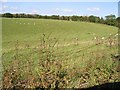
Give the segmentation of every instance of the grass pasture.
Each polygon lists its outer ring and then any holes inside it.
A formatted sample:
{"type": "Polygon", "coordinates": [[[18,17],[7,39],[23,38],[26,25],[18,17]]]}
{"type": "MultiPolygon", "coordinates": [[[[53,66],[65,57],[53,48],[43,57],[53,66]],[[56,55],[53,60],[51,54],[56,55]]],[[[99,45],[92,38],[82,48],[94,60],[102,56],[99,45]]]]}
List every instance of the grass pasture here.
{"type": "Polygon", "coordinates": [[[80,22],[55,20],[33,19],[14,19],[3,18],[2,21],[2,52],[4,72],[3,73],[3,87],[28,88],[37,88],[41,87],[48,88],[59,88],[57,87],[66,88],[81,88],[88,87],[101,84],[108,82],[116,82],[120,81],[118,76],[119,72],[117,67],[118,61],[114,61],[111,55],[114,55],[118,53],[117,40],[117,36],[115,36],[118,31],[119,30],[115,27],[99,24],[84,22],[80,22]],[[101,38],[104,37],[104,39],[101,38]]]}

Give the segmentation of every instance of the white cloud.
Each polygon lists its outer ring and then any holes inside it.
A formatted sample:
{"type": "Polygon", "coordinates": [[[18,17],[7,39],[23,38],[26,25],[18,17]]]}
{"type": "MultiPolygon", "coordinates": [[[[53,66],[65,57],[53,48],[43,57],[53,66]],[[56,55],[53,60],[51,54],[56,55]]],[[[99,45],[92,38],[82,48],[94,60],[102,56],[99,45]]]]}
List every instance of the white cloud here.
{"type": "Polygon", "coordinates": [[[0,2],[8,2],[8,0],[0,0],[0,2]]]}
{"type": "Polygon", "coordinates": [[[60,8],[55,8],[57,9],[53,9],[56,11],[60,11],[60,8]]]}
{"type": "Polygon", "coordinates": [[[0,7],[0,13],[2,11],[2,7],[0,7]]]}
{"type": "Polygon", "coordinates": [[[9,7],[4,5],[3,8],[7,8],[9,7]]]}
{"type": "Polygon", "coordinates": [[[32,10],[33,11],[27,13],[31,14],[39,14],[39,10],[34,10],[36,9],[32,10]]]}
{"type": "Polygon", "coordinates": [[[38,14],[40,12],[37,10],[32,10],[32,13],[38,14]]]}
{"type": "Polygon", "coordinates": [[[54,9],[54,11],[61,12],[73,12],[73,10],[71,9],[65,8],[61,9],[63,8],[58,8],[54,9]]]}
{"type": "Polygon", "coordinates": [[[92,8],[87,8],[88,11],[94,11],[92,12],[96,11],[100,11],[100,8],[94,7],[92,8]]]}
{"type": "Polygon", "coordinates": [[[16,7],[11,7],[11,9],[15,11],[19,9],[16,7]]]}
{"type": "Polygon", "coordinates": [[[11,7],[4,5],[3,5],[0,10],[6,11],[8,9],[12,11],[17,11],[19,9],[16,7],[11,7]]]}
{"type": "Polygon", "coordinates": [[[64,9],[61,11],[66,12],[73,12],[73,10],[71,9],[64,9]]]}
{"type": "Polygon", "coordinates": [[[2,8],[0,9],[5,10],[9,7],[5,5],[3,6],[2,7],[2,8]]]}

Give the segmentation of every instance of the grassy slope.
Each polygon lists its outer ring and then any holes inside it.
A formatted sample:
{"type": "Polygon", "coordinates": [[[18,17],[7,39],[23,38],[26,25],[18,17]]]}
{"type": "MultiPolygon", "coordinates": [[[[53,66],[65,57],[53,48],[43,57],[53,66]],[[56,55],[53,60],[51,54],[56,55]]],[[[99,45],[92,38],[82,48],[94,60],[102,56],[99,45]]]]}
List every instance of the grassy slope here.
{"type": "Polygon", "coordinates": [[[18,40],[22,41],[25,40],[33,40],[40,38],[40,34],[45,33],[47,34],[52,33],[52,36],[54,36],[61,39],[65,39],[63,38],[70,40],[73,38],[79,38],[83,40],[88,39],[89,39],[93,36],[92,35],[90,35],[94,33],[99,36],[108,36],[111,32],[111,34],[116,32],[117,30],[117,28],[104,25],[100,24],[89,23],[83,22],[73,22],[65,21],[49,20],[33,19],[3,19],[3,42],[13,41],[18,40]],[[22,23],[21,25],[19,24],[22,23]],[[29,25],[27,24],[30,23],[29,25]],[[35,22],[35,26],[34,24],[35,22]],[[89,32],[90,34],[88,34],[89,32]],[[33,36],[34,34],[34,38],[33,36]],[[16,23],[17,22],[19,23],[16,23]]]}
{"type": "Polygon", "coordinates": [[[95,35],[100,37],[104,36],[105,37],[109,36],[109,34],[112,34],[117,32],[117,28],[115,27],[108,26],[106,25],[98,24],[83,22],[72,22],[66,21],[50,20],[32,19],[3,19],[3,28],[2,32],[3,42],[3,49],[6,48],[12,48],[14,45],[15,41],[19,40],[20,42],[25,43],[27,43],[26,42],[31,44],[31,42],[36,45],[36,41],[38,41],[43,33],[47,35],[51,34],[51,36],[57,38],[60,42],[61,43],[66,43],[64,42],[71,43],[73,42],[70,42],[76,39],[74,38],[78,38],[79,41],[84,41],[93,39],[93,33],[97,34],[95,35]],[[35,22],[35,26],[34,24],[35,22]]]}
{"type": "MultiPolygon", "coordinates": [[[[67,87],[78,87],[81,85],[77,85],[83,82],[80,80],[82,79],[78,76],[82,73],[84,76],[84,72],[90,74],[90,78],[86,79],[85,79],[89,86],[97,84],[97,79],[100,80],[102,79],[107,80],[108,76],[112,74],[108,71],[112,69],[112,67],[113,62],[110,56],[111,53],[115,53],[117,52],[117,48],[115,47],[111,47],[111,48],[104,46],[106,45],[101,45],[95,46],[89,49],[84,50],[77,53],[76,52],[80,50],[82,45],[82,47],[85,47],[91,45],[89,41],[90,41],[94,38],[93,33],[97,34],[95,35],[101,37],[103,37],[101,36],[107,37],[111,34],[117,33],[117,29],[118,28],[105,25],[92,23],[82,22],[76,22],[62,21],[52,20],[32,19],[3,19],[3,32],[2,30],[3,36],[3,52],[7,51],[3,56],[3,63],[5,66],[9,66],[10,64],[11,63],[7,61],[12,61],[14,56],[16,52],[11,49],[11,48],[15,48],[16,39],[17,41],[18,39],[20,44],[19,47],[26,44],[27,43],[29,43],[30,47],[34,46],[40,42],[38,41],[42,34],[45,33],[47,37],[51,32],[51,34],[50,38],[54,37],[58,39],[60,44],[63,44],[58,49],[54,48],[55,52],[51,52],[56,56],[52,58],[59,61],[63,61],[60,63],[63,65],[62,70],[67,70],[68,74],[69,75],[65,78],[70,78],[71,82],[69,83],[67,87]],[[104,78],[104,75],[99,78],[93,75],[96,74],[96,67],[106,70],[108,70],[106,75],[104,78]],[[71,44],[75,42],[75,38],[79,38],[77,40],[81,42],[77,45],[71,44]],[[29,25],[23,24],[25,23],[30,23],[29,25]],[[74,73],[72,75],[71,71],[72,72],[74,73]],[[22,23],[21,25],[19,24],[22,23]]],[[[41,58],[40,57],[39,48],[31,49],[33,48],[25,48],[21,50],[17,50],[21,56],[19,57],[18,58],[21,63],[21,68],[23,63],[25,64],[27,61],[31,60],[35,63],[31,63],[34,65],[28,67],[31,68],[34,73],[38,71],[40,67],[37,65],[39,61],[41,58]]],[[[99,75],[97,76],[101,75],[101,74],[102,71],[97,73],[99,75]]],[[[113,76],[112,82],[115,81],[113,76]]],[[[45,57],[43,52],[43,57],[46,58],[46,55],[45,57]]],[[[101,81],[102,84],[105,81],[101,81]]],[[[50,41],[46,42],[49,44],[50,41]]],[[[57,68],[52,68],[55,69],[57,68]]]]}

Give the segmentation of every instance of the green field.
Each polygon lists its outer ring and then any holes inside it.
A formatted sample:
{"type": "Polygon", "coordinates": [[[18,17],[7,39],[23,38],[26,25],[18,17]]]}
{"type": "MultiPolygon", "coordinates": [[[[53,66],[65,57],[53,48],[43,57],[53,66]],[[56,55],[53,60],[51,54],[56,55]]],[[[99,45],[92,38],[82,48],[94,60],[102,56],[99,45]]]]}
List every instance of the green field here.
{"type": "Polygon", "coordinates": [[[101,36],[107,37],[111,34],[113,34],[117,32],[117,28],[115,27],[108,26],[100,24],[89,23],[85,22],[75,22],[51,20],[47,20],[31,19],[3,19],[3,32],[2,30],[3,38],[3,52],[6,47],[8,50],[9,46],[12,48],[15,41],[19,40],[19,41],[24,43],[25,42],[29,42],[33,44],[40,39],[42,34],[46,34],[48,37],[49,35],[58,39],[59,39],[60,43],[66,43],[64,42],[71,43],[77,38],[80,41],[88,41],[93,39],[94,38],[93,34],[97,35],[95,36],[103,37],[101,36]],[[10,45],[7,44],[10,43],[10,45]],[[35,22],[35,26],[34,24],[35,22]]]}
{"type": "Polygon", "coordinates": [[[61,20],[29,19],[14,19],[3,18],[2,21],[2,42],[3,62],[3,66],[5,70],[3,75],[5,79],[6,77],[9,79],[5,80],[4,78],[4,83],[3,82],[4,87],[9,87],[13,86],[18,85],[22,87],[22,84],[18,84],[21,80],[21,82],[26,80],[29,82],[26,82],[25,86],[27,87],[31,87],[31,88],[40,86],[41,87],[47,87],[51,85],[52,89],[55,85],[58,79],[59,84],[58,87],[80,88],[87,87],[95,85],[97,85],[108,82],[115,82],[120,81],[117,75],[120,73],[116,71],[117,67],[117,62],[114,62],[112,57],[111,59],[111,54],[113,55],[117,53],[117,38],[114,34],[118,33],[118,28],[116,27],[108,26],[103,24],[99,24],[86,22],[82,22],[66,21],[61,20]],[[35,82],[39,82],[39,84],[36,83],[32,84],[35,79],[39,79],[42,81],[37,81],[35,82]],[[47,76],[51,77],[52,79],[53,80],[48,80],[47,76]],[[14,75],[9,74],[14,71],[14,75]],[[11,84],[10,80],[13,80],[13,83],[11,84]],[[7,82],[9,82],[9,84],[5,84],[7,82]],[[113,43],[110,45],[111,41],[113,43]],[[47,77],[47,81],[45,80],[47,77]],[[31,81],[32,83],[30,83],[30,79],[31,81]],[[5,75],[7,74],[8,76],[5,75]]]}

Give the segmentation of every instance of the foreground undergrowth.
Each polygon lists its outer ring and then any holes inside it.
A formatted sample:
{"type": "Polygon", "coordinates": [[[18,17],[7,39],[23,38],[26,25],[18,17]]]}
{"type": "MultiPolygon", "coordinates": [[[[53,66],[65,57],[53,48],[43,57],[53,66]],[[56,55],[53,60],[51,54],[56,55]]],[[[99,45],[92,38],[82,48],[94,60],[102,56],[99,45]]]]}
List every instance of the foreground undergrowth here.
{"type": "Polygon", "coordinates": [[[42,88],[56,88],[54,89],[63,88],[84,88],[105,83],[112,82],[118,82],[120,81],[119,76],[120,72],[119,71],[118,65],[119,61],[118,58],[114,57],[115,54],[117,54],[117,47],[118,49],[117,43],[115,43],[111,44],[111,42],[116,40],[113,40],[109,41],[113,38],[109,38],[109,40],[100,41],[101,42],[95,41],[92,45],[87,47],[87,46],[81,48],[79,45],[80,42],[73,45],[65,46],[67,45],[59,46],[60,41],[59,43],[58,39],[57,39],[50,36],[45,36],[47,35],[43,34],[41,40],[40,38],[38,46],[32,48],[31,49],[32,45],[25,45],[24,49],[20,49],[20,42],[16,41],[14,48],[11,52],[3,53],[2,58],[3,56],[3,78],[2,85],[3,83],[3,88],[9,88],[20,89],[20,90],[24,88],[37,88],[35,89],[42,88]]]}

